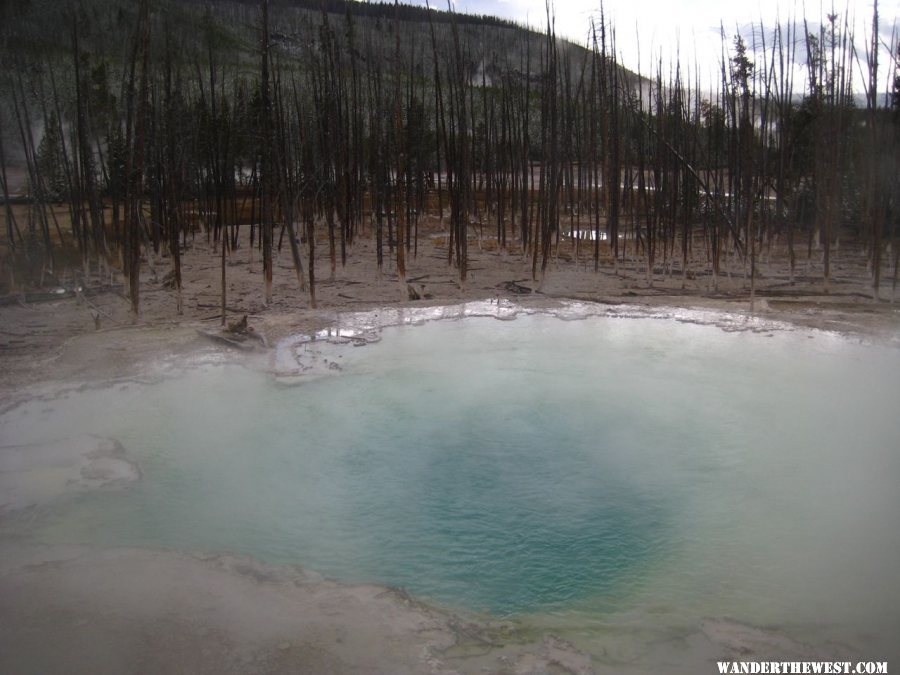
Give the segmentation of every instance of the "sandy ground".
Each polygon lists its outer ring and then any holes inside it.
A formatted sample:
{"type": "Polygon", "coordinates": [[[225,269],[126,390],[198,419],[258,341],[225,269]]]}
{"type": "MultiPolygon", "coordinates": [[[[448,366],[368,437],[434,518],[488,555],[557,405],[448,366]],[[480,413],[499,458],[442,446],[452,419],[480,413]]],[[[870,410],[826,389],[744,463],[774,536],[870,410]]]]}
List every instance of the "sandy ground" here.
{"type": "MultiPolygon", "coordinates": [[[[521,634],[514,626],[461,616],[420,603],[399,590],[337,584],[296,568],[270,568],[251,560],[170,552],[43,547],[23,535],[0,537],[0,672],[190,673],[582,673],[595,672],[589,658],[559,638],[521,634]]],[[[829,294],[823,291],[818,263],[800,262],[801,277],[791,286],[785,263],[764,260],[758,287],[759,302],[751,313],[748,283],[736,265],[714,290],[699,264],[685,277],[658,268],[649,284],[642,262],[622,265],[616,274],[608,263],[596,274],[586,251],[578,261],[565,246],[542,285],[531,280],[530,260],[470,241],[470,278],[462,288],[456,270],[447,266],[446,239],[437,226],[421,237],[418,255],[409,261],[407,276],[427,300],[410,301],[389,263],[379,276],[372,242],[357,242],[344,269],[339,263],[332,280],[325,242],[318,245],[318,309],[310,309],[307,294],[300,292],[287,247],[276,260],[273,304],[265,308],[260,256],[245,246],[232,255],[226,266],[229,320],[248,314],[250,324],[272,344],[285,337],[340,325],[344,313],[486,300],[547,308],[572,300],[647,308],[678,307],[727,312],[734,322],[764,317],[900,345],[900,305],[872,300],[862,251],[839,250],[829,294]]],[[[197,331],[219,328],[220,266],[205,238],[198,237],[184,256],[184,316],[175,316],[175,292],[163,283],[170,262],[160,257],[144,268],[141,317],[133,318],[118,275],[95,271],[87,283],[72,277],[62,280],[64,293],[83,284],[89,290],[74,297],[15,296],[0,307],[0,411],[30,397],[49,395],[62,388],[164,372],[186,357],[268,360],[264,350],[248,355],[201,337],[197,331]]],[[[748,657],[745,644],[730,637],[711,648],[709,654],[748,657]]],[[[71,462],[82,475],[85,463],[71,462]]]]}
{"type": "MultiPolygon", "coordinates": [[[[272,305],[265,307],[261,255],[245,242],[226,262],[228,320],[247,314],[251,323],[272,342],[289,334],[308,333],[334,325],[340,314],[389,306],[442,305],[501,298],[524,304],[546,306],[562,300],[699,308],[758,315],[811,327],[891,340],[900,333],[900,304],[891,302],[890,279],[883,280],[882,301],[873,300],[864,250],[845,247],[833,253],[833,276],[827,293],[822,287],[819,254],[799,260],[794,284],[790,283],[786,257],[778,246],[760,260],[754,313],[750,308],[748,279],[740,262],[730,261],[714,289],[703,263],[690,263],[687,275],[658,266],[649,281],[643,261],[626,262],[615,271],[608,260],[594,273],[590,242],[583,243],[577,259],[571,243],[563,243],[542,284],[531,279],[531,262],[518,253],[498,251],[494,241],[473,239],[469,243],[469,274],[466,286],[460,287],[457,270],[447,265],[447,237],[437,223],[421,227],[418,254],[407,261],[407,278],[426,299],[410,301],[406,287],[399,284],[393,262],[386,250],[384,270],[377,272],[374,243],[365,235],[351,249],[346,267],[341,267],[339,259],[332,279],[326,240],[317,245],[317,309],[309,309],[309,295],[299,289],[286,242],[275,262],[272,305]]],[[[164,283],[172,264],[167,257],[155,256],[143,266],[140,318],[132,317],[121,274],[93,269],[86,284],[80,275],[62,275],[58,293],[69,292],[58,300],[45,300],[50,294],[19,293],[6,297],[0,307],[0,400],[16,393],[24,383],[53,379],[102,378],[125,375],[142,367],[142,356],[159,352],[182,353],[205,347],[194,329],[217,329],[220,323],[221,273],[219,258],[203,235],[197,235],[183,256],[184,314],[177,317],[175,291],[164,283]],[[70,298],[81,285],[87,292],[70,298]],[[99,314],[99,331],[93,318],[99,314]]]]}
{"type": "Polygon", "coordinates": [[[271,568],[249,559],[222,555],[195,556],[171,552],[122,549],[100,552],[71,547],[44,548],[0,542],[0,671],[7,673],[388,673],[592,673],[589,659],[563,641],[550,637],[527,643],[509,624],[477,622],[417,602],[402,591],[375,586],[337,584],[296,568],[271,568]]]}

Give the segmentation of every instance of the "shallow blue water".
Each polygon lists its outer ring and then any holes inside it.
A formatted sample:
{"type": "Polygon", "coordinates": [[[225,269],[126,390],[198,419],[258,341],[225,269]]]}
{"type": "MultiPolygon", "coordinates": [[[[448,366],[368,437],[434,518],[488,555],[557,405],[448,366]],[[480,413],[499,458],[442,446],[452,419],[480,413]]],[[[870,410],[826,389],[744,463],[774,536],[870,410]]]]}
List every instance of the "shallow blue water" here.
{"type": "Polygon", "coordinates": [[[266,375],[235,366],[203,367],[153,385],[126,385],[71,394],[53,403],[28,404],[0,419],[5,444],[86,432],[117,437],[145,471],[141,483],[121,493],[79,495],[47,510],[31,526],[37,538],[59,541],[248,553],[268,562],[300,564],[335,578],[397,585],[448,605],[497,613],[560,616],[560,612],[675,626],[724,615],[754,623],[803,624],[828,616],[832,623],[897,627],[900,598],[900,498],[899,351],[859,345],[821,333],[736,334],[668,321],[595,318],[576,322],[531,315],[512,322],[477,319],[386,329],[381,343],[332,355],[345,365],[340,375],[283,388],[266,375]]]}

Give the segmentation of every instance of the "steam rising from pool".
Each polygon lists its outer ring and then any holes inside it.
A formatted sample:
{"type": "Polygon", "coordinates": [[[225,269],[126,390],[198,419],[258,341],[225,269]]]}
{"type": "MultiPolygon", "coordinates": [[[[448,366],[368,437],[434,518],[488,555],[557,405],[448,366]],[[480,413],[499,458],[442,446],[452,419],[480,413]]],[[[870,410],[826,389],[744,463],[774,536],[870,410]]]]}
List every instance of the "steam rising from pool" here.
{"type": "Polygon", "coordinates": [[[325,354],[342,372],[287,388],[263,373],[233,365],[200,367],[152,385],[121,384],[21,406],[0,418],[2,444],[48,441],[88,433],[118,439],[144,472],[142,480],[123,492],[79,494],[53,503],[27,524],[40,541],[244,552],[271,563],[299,564],[334,578],[396,585],[450,606],[518,616],[590,639],[630,627],[659,636],[688,635],[704,619],[720,617],[792,631],[797,639],[834,637],[848,642],[864,632],[885,644],[900,631],[900,423],[900,353],[894,348],[864,346],[820,332],[728,333],[713,327],[647,319],[590,318],[576,322],[535,314],[506,323],[482,317],[384,329],[382,341],[362,348],[334,347],[325,354]]]}

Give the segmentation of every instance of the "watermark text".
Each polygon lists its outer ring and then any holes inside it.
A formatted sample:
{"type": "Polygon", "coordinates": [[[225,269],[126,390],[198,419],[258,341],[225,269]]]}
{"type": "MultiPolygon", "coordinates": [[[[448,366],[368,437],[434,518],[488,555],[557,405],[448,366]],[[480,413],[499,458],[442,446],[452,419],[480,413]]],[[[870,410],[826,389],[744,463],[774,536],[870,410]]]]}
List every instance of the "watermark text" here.
{"type": "Polygon", "coordinates": [[[718,661],[718,672],[722,675],[792,675],[796,674],[847,675],[883,675],[888,673],[887,662],[869,662],[815,661],[718,661]]]}

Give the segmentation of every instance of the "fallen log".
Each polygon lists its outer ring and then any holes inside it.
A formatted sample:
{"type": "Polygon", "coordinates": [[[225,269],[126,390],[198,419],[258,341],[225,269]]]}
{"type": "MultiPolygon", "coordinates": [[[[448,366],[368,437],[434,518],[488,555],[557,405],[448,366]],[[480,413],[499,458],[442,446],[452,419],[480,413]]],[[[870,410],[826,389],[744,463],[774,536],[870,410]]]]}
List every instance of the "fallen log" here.
{"type": "Polygon", "coordinates": [[[197,329],[198,334],[211,340],[212,341],[222,343],[228,346],[244,351],[253,351],[256,345],[248,343],[243,339],[239,339],[225,333],[218,331],[210,331],[197,329]]]}

